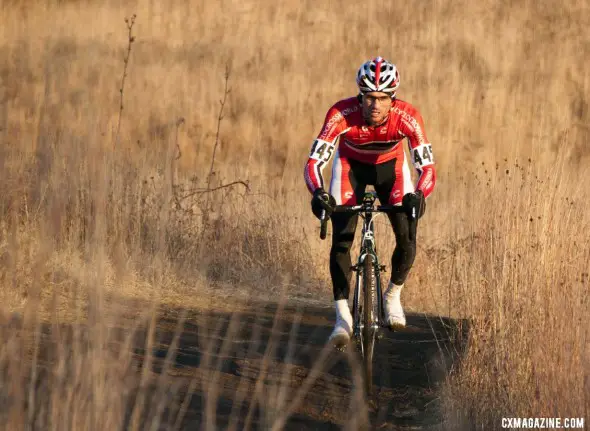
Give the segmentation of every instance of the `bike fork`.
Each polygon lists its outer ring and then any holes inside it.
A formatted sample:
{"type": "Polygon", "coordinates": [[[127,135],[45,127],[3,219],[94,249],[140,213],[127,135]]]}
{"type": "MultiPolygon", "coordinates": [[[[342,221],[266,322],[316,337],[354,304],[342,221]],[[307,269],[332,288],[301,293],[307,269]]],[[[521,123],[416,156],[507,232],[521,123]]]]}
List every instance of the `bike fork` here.
{"type": "MultiPolygon", "coordinates": [[[[372,297],[377,299],[377,313],[376,320],[373,325],[373,329],[377,332],[378,328],[383,325],[385,318],[382,289],[381,284],[380,273],[385,271],[385,265],[379,265],[376,260],[374,267],[374,275],[376,279],[374,284],[375,288],[372,297]]],[[[364,325],[361,321],[361,313],[359,308],[362,280],[362,276],[366,276],[365,274],[361,275],[362,271],[359,270],[359,264],[350,267],[351,270],[356,272],[356,281],[353,299],[354,336],[359,338],[364,325]]],[[[368,306],[365,303],[364,306],[368,306]]]]}
{"type": "Polygon", "coordinates": [[[361,325],[361,313],[359,308],[360,300],[360,288],[362,280],[361,279],[361,270],[360,272],[357,265],[356,265],[351,267],[351,271],[352,270],[356,272],[356,283],[354,293],[353,302],[354,330],[354,334],[353,334],[356,339],[360,339],[360,334],[362,329],[361,325]]]}
{"type": "MultiPolygon", "coordinates": [[[[376,293],[377,303],[378,316],[375,325],[375,331],[381,326],[385,326],[385,311],[383,297],[383,291],[381,281],[381,272],[386,272],[385,265],[380,265],[376,261],[374,270],[376,281],[375,285],[376,293]]],[[[378,335],[382,335],[379,331],[378,335]]]]}

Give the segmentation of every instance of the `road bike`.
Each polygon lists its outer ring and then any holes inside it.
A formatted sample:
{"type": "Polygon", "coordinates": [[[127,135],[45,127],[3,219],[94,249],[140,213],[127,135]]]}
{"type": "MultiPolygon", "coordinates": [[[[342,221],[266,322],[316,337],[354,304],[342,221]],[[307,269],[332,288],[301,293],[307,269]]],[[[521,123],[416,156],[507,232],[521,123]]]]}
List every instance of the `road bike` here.
{"type": "MultiPolygon", "coordinates": [[[[339,205],[334,208],[332,212],[338,212],[358,214],[363,218],[362,239],[357,263],[349,268],[356,273],[356,279],[352,306],[353,326],[352,339],[361,355],[365,380],[365,388],[368,395],[372,392],[372,371],[374,347],[380,328],[387,327],[383,302],[380,274],[386,270],[385,265],[380,265],[376,252],[376,247],[374,229],[374,220],[379,213],[407,212],[402,206],[384,205],[375,205],[377,194],[373,191],[368,191],[364,195],[360,205],[349,206],[339,205]]],[[[327,231],[327,223],[329,219],[322,209],[320,231],[320,239],[325,239],[327,231]]],[[[411,213],[409,217],[414,217],[416,213],[411,213]]]]}

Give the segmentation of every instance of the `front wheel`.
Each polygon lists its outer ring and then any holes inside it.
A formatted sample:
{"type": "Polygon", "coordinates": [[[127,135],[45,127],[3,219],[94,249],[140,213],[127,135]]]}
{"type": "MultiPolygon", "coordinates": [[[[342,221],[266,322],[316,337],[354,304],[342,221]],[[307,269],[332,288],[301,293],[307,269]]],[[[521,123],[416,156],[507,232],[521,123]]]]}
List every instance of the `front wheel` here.
{"type": "Polygon", "coordinates": [[[373,356],[375,340],[375,327],[377,317],[374,312],[373,295],[376,291],[376,281],[374,265],[374,256],[370,254],[366,254],[363,264],[363,318],[362,337],[363,365],[365,377],[365,386],[367,395],[370,395],[372,388],[372,374],[373,356]]]}

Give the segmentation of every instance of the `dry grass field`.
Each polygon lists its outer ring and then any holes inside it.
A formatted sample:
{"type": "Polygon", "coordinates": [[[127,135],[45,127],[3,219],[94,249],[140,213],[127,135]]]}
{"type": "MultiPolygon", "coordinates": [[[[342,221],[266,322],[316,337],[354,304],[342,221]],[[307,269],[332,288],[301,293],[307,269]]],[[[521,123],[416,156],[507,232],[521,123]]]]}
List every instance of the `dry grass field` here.
{"type": "MultiPolygon", "coordinates": [[[[216,429],[216,407],[234,386],[238,395],[225,415],[227,428],[304,429],[288,417],[322,417],[324,425],[358,430],[376,421],[353,384],[358,375],[330,377],[328,388],[353,387],[345,395],[331,394],[342,405],[315,412],[314,383],[330,359],[320,340],[331,323],[331,289],[327,267],[329,243],[320,241],[303,179],[303,165],[329,105],[355,93],[354,77],[359,64],[379,54],[397,63],[402,78],[398,96],[416,105],[422,113],[437,162],[438,183],[420,227],[418,256],[402,300],[419,324],[453,318],[468,330],[456,332],[464,348],[439,357],[461,357],[449,365],[433,397],[440,406],[440,429],[499,429],[501,417],[583,417],[590,421],[589,267],[590,193],[584,181],[590,173],[590,3],[580,0],[349,2],[332,1],[140,0],[0,0],[0,421],[2,429],[216,429]],[[230,341],[248,327],[244,356],[261,349],[258,365],[241,362],[242,378],[232,384],[220,358],[233,352],[230,341]],[[203,354],[192,376],[184,378],[177,365],[193,341],[203,354]],[[305,323],[317,345],[309,352],[296,333],[305,323]],[[256,300],[278,304],[278,311],[255,314],[256,300]],[[288,362],[307,351],[302,376],[288,362]],[[272,374],[278,348],[285,366],[272,374]],[[195,392],[205,393],[202,404],[190,403],[195,392]],[[323,303],[325,317],[309,317],[323,303]],[[137,15],[130,31],[124,18],[137,15]],[[262,319],[260,333],[249,319],[262,319]],[[284,303],[298,312],[282,312],[284,303]],[[284,314],[290,323],[279,329],[284,314]]],[[[377,225],[379,252],[387,262],[395,241],[386,224],[377,225]]],[[[406,429],[403,423],[384,422],[384,429],[406,429]]]]}

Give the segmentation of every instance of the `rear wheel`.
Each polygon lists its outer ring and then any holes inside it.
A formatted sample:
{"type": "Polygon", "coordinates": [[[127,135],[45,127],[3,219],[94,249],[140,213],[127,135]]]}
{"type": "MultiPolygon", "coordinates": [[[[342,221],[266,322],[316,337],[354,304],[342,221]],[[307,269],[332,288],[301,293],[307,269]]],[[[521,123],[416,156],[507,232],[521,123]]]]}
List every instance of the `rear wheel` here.
{"type": "Polygon", "coordinates": [[[367,254],[363,263],[363,316],[362,341],[363,361],[363,365],[365,376],[365,386],[367,395],[370,395],[372,388],[372,373],[373,355],[375,340],[375,331],[374,326],[377,317],[374,312],[373,295],[375,291],[375,286],[376,280],[374,272],[374,258],[372,254],[367,254]]]}

